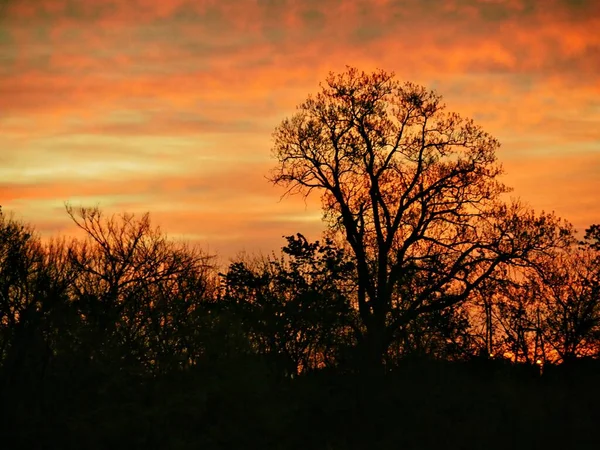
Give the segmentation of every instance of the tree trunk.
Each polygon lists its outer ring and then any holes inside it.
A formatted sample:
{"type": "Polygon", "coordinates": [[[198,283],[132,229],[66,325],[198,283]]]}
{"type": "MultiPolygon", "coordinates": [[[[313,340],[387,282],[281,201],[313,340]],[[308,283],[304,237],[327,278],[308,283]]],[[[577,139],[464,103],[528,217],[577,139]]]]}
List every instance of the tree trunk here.
{"type": "Polygon", "coordinates": [[[362,341],[358,346],[358,372],[370,378],[383,376],[385,372],[384,360],[384,356],[387,349],[385,341],[385,323],[372,316],[362,341]]]}

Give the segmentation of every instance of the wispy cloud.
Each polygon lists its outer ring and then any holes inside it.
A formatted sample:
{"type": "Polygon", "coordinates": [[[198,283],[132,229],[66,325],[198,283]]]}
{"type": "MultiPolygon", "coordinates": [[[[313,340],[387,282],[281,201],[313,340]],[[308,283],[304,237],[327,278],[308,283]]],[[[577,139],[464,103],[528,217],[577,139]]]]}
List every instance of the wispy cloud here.
{"type": "Polygon", "coordinates": [[[269,167],[270,131],[312,92],[329,71],[342,71],[347,63],[368,71],[377,67],[396,72],[398,78],[418,82],[442,92],[450,109],[472,117],[504,143],[499,155],[518,194],[538,208],[554,209],[581,228],[600,220],[600,209],[592,194],[600,178],[600,32],[600,3],[594,1],[468,0],[289,1],[93,0],[24,0],[8,2],[0,27],[0,202],[47,232],[70,229],[61,205],[68,200],[103,204],[108,210],[151,210],[167,231],[196,238],[202,236],[229,255],[237,248],[277,248],[285,231],[319,230],[318,198],[305,207],[301,198],[279,202],[280,192],[263,179],[269,167]]]}

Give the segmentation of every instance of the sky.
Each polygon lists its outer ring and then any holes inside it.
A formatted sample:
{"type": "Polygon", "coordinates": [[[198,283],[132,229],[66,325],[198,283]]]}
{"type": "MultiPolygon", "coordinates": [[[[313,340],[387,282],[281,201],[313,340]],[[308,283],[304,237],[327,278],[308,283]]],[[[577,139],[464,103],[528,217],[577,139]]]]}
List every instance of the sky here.
{"type": "Polygon", "coordinates": [[[514,188],[513,194],[538,210],[552,211],[573,223],[580,232],[600,218],[600,0],[371,0],[253,0],[0,0],[0,206],[33,225],[44,236],[75,233],[63,205],[99,206],[108,213],[151,211],[151,217],[169,236],[186,239],[227,260],[242,251],[267,253],[284,245],[282,236],[300,232],[317,239],[323,229],[319,198],[281,198],[282,191],[265,180],[275,161],[271,158],[272,132],[311,93],[316,93],[328,73],[344,71],[347,65],[366,71],[381,69],[395,73],[398,80],[419,83],[440,93],[450,110],[472,118],[503,144],[497,155],[506,171],[503,181],[514,188]]]}

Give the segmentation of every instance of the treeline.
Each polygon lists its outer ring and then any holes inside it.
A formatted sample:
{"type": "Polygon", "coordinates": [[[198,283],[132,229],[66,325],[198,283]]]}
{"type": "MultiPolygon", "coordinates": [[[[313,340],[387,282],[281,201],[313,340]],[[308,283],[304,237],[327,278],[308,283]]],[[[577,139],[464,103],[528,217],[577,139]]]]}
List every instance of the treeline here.
{"type": "Polygon", "coordinates": [[[274,167],[268,178],[291,194],[320,194],[325,232],[322,242],[309,242],[301,235],[289,236],[281,253],[265,257],[246,256],[221,269],[202,250],[170,240],[144,216],[105,216],[97,209],[66,209],[84,234],[84,239],[41,241],[30,226],[0,214],[0,365],[1,443],[19,441],[23,448],[398,448],[549,448],[562,440],[579,449],[597,434],[599,387],[596,381],[600,348],[600,225],[591,225],[584,237],[576,235],[571,225],[553,214],[536,213],[516,199],[506,200],[510,189],[500,179],[503,172],[495,153],[501,144],[470,119],[448,111],[439,94],[412,83],[400,83],[383,70],[368,74],[349,67],[345,73],[329,75],[315,96],[311,96],[273,131],[274,167]]]}
{"type": "MultiPolygon", "coordinates": [[[[228,434],[228,420],[244,420],[231,404],[260,405],[269,389],[309,375],[358,377],[362,371],[359,342],[362,326],[356,306],[356,266],[343,247],[329,239],[310,243],[301,235],[289,236],[281,254],[268,257],[245,257],[221,272],[211,257],[198,249],[170,239],[150,222],[149,216],[124,215],[105,217],[99,209],[68,209],[68,213],[87,236],[82,239],[41,241],[32,227],[0,214],[0,341],[1,399],[8,439],[25,439],[27,449],[65,429],[80,436],[98,428],[107,441],[97,440],[98,449],[123,438],[123,429],[136,430],[128,421],[149,414],[178,428],[183,424],[172,423],[192,405],[210,408],[210,397],[195,398],[195,383],[216,385],[220,400],[205,415],[221,417],[216,435],[228,434]],[[168,404],[167,410],[156,404],[158,397],[168,404]],[[114,429],[101,428],[108,421],[114,429]]],[[[497,273],[463,302],[419,317],[399,330],[381,365],[389,373],[405,370],[407,361],[471,361],[472,366],[495,370],[502,367],[531,365],[534,374],[561,363],[598,358],[600,340],[600,226],[590,226],[583,241],[549,251],[526,267],[514,267],[512,272],[497,273]]],[[[134,441],[143,446],[153,433],[146,429],[134,441]]],[[[264,409],[259,423],[269,423],[270,412],[264,409]]],[[[242,432],[246,439],[261,431],[242,432]]]]}
{"type": "MultiPolygon", "coordinates": [[[[245,256],[224,270],[214,265],[214,259],[197,248],[170,239],[157,227],[153,227],[148,214],[138,217],[128,214],[105,217],[99,209],[68,209],[68,213],[87,236],[83,239],[41,241],[32,227],[0,214],[0,271],[1,331],[0,352],[5,381],[34,375],[33,366],[41,370],[76,354],[93,364],[124,364],[142,373],[157,374],[186,369],[207,360],[235,355],[253,355],[263,359],[284,377],[321,369],[359,370],[359,362],[352,359],[362,327],[356,308],[356,266],[343,248],[329,239],[309,243],[301,234],[289,236],[281,254],[268,257],[245,256]]],[[[463,302],[433,313],[421,315],[398,332],[382,363],[389,369],[407,358],[462,360],[478,356],[539,365],[558,364],[580,357],[598,358],[600,352],[600,227],[596,225],[589,227],[583,241],[569,240],[570,244],[546,252],[525,266],[513,266],[511,272],[498,272],[463,302]]]]}

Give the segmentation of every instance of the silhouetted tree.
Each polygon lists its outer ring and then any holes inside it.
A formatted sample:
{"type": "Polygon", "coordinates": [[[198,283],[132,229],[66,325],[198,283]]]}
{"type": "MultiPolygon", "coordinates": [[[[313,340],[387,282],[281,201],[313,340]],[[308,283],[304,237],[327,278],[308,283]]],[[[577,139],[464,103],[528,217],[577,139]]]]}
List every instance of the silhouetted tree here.
{"type": "Polygon", "coordinates": [[[287,237],[288,243],[283,249],[283,255],[279,258],[272,257],[267,259],[233,263],[225,276],[226,289],[225,300],[233,305],[258,353],[266,356],[289,375],[321,367],[338,365],[344,349],[354,340],[355,317],[350,303],[351,299],[345,287],[353,273],[353,264],[348,261],[343,251],[335,247],[331,241],[310,243],[301,234],[287,237]]]}
{"type": "Polygon", "coordinates": [[[547,359],[546,344],[544,337],[544,312],[540,303],[538,279],[530,273],[528,278],[519,283],[513,283],[505,285],[494,298],[495,302],[492,309],[495,313],[495,323],[497,327],[497,345],[492,351],[497,354],[509,356],[515,362],[530,364],[547,359]]]}
{"type": "Polygon", "coordinates": [[[398,364],[403,358],[422,358],[446,360],[458,360],[463,359],[471,355],[474,347],[473,338],[470,332],[470,324],[466,313],[460,305],[453,305],[447,308],[420,315],[410,322],[399,328],[389,349],[386,357],[388,362],[398,364]]]}
{"type": "Polygon", "coordinates": [[[320,93],[301,104],[293,118],[284,120],[275,130],[273,154],[279,163],[270,176],[272,181],[285,187],[288,194],[299,193],[307,196],[314,190],[321,191],[324,216],[332,232],[343,234],[355,260],[358,308],[363,328],[359,342],[367,365],[376,368],[400,329],[422,315],[440,311],[463,301],[502,265],[525,260],[533,251],[550,248],[562,233],[553,215],[536,216],[518,204],[505,205],[499,197],[509,190],[497,180],[502,171],[496,160],[497,141],[470,120],[453,113],[447,113],[439,95],[411,83],[400,84],[389,74],[382,71],[367,75],[352,68],[339,75],[330,74],[320,93]]]}
{"type": "Polygon", "coordinates": [[[141,370],[160,371],[193,364],[203,351],[196,337],[203,317],[207,314],[206,305],[216,300],[217,280],[211,273],[210,258],[198,250],[168,240],[158,227],[152,227],[148,213],[138,219],[132,215],[105,217],[98,208],[81,208],[76,210],[68,206],[67,211],[77,225],[86,232],[86,239],[70,254],[72,263],[78,270],[78,276],[73,285],[74,297],[89,335],[85,339],[88,357],[117,363],[138,365],[141,370]]]}
{"type": "Polygon", "coordinates": [[[600,252],[600,224],[592,224],[586,231],[584,239],[581,244],[582,245],[590,248],[596,251],[600,252]]]}
{"type": "Polygon", "coordinates": [[[528,265],[492,281],[488,287],[487,296],[479,301],[486,304],[486,317],[487,327],[494,327],[488,335],[494,337],[496,346],[487,348],[489,352],[508,354],[516,361],[532,363],[537,361],[555,363],[586,355],[595,355],[598,351],[599,301],[597,293],[598,254],[589,238],[577,245],[574,238],[564,240],[562,245],[555,248],[546,254],[538,254],[528,265]]]}
{"type": "Polygon", "coordinates": [[[66,241],[53,241],[42,243],[32,227],[5,216],[0,210],[0,415],[6,419],[0,426],[10,430],[25,418],[33,429],[46,423],[46,416],[54,406],[52,384],[55,377],[54,369],[56,356],[69,345],[68,323],[74,315],[69,303],[68,290],[74,279],[74,273],[66,262],[68,245],[66,241]]]}
{"type": "Polygon", "coordinates": [[[581,356],[600,356],[600,249],[593,237],[594,227],[588,230],[587,238],[579,246],[571,248],[556,255],[546,263],[539,285],[539,296],[545,312],[544,332],[549,345],[556,351],[562,361],[569,361],[581,356]]]}

